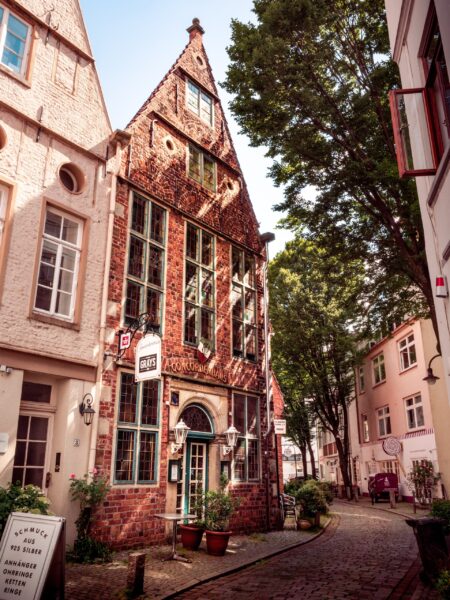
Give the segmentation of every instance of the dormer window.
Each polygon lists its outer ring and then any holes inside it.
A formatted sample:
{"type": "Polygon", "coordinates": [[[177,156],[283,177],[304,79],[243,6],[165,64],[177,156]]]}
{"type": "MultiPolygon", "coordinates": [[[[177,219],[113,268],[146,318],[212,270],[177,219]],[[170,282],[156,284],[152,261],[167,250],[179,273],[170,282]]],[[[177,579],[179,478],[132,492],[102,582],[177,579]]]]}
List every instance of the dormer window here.
{"type": "Polygon", "coordinates": [[[187,80],[187,92],[186,90],[187,104],[188,108],[209,125],[212,126],[213,122],[213,98],[204,92],[190,80],[187,80]]]}

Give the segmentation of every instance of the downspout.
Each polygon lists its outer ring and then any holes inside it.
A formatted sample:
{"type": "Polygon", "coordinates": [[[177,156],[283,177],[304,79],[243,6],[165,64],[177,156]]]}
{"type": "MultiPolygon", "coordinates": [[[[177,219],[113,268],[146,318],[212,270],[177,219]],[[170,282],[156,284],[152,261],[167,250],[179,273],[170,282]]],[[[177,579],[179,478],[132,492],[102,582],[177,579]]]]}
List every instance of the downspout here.
{"type": "MultiPolygon", "coordinates": [[[[265,434],[266,460],[266,527],[269,532],[270,528],[270,505],[271,501],[270,484],[269,459],[269,435],[271,430],[270,411],[271,388],[270,381],[270,375],[269,362],[270,358],[269,339],[268,293],[268,287],[267,283],[268,275],[269,249],[269,243],[275,239],[275,235],[270,232],[260,235],[260,240],[265,246],[266,259],[263,271],[263,298],[264,320],[265,359],[265,373],[266,395],[266,414],[267,426],[265,434]]],[[[277,455],[275,458],[277,463],[277,455]]]]}
{"type": "Polygon", "coordinates": [[[130,137],[128,133],[116,129],[110,141],[116,143],[115,165],[112,173],[108,219],[105,254],[105,265],[102,294],[100,322],[97,373],[95,387],[95,392],[96,408],[91,428],[89,456],[88,461],[88,472],[91,473],[95,465],[100,407],[100,400],[103,386],[102,382],[106,332],[106,322],[108,298],[109,286],[109,279],[112,251],[112,243],[115,211],[117,183],[117,176],[120,171],[123,147],[128,144],[130,137]]]}

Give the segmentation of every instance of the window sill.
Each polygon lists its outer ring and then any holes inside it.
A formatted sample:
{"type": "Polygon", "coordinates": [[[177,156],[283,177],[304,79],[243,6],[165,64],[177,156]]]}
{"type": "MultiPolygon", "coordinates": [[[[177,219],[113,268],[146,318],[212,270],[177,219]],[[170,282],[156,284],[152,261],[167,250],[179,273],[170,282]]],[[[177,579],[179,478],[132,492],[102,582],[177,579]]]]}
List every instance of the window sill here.
{"type": "Polygon", "coordinates": [[[18,74],[4,66],[4,65],[0,63],[0,71],[11,77],[23,85],[23,86],[27,88],[31,88],[31,83],[25,76],[18,74]]]}
{"type": "Polygon", "coordinates": [[[401,375],[409,371],[410,371],[418,366],[417,362],[404,369],[399,371],[399,375],[401,375]]]}
{"type": "Polygon", "coordinates": [[[386,383],[386,379],[383,380],[375,384],[373,384],[372,389],[374,389],[386,383]]]}
{"type": "Polygon", "coordinates": [[[62,327],[63,328],[69,329],[77,331],[80,331],[80,326],[78,322],[74,322],[66,321],[60,318],[39,313],[33,311],[30,316],[30,320],[33,320],[62,327]]]}
{"type": "Polygon", "coordinates": [[[392,436],[394,434],[390,433],[387,433],[389,434],[386,434],[382,436],[378,436],[377,440],[383,440],[392,436]]]}
{"type": "Polygon", "coordinates": [[[421,427],[412,428],[407,430],[407,434],[412,433],[416,433],[421,432],[426,430],[426,427],[424,426],[419,426],[421,427]]]}

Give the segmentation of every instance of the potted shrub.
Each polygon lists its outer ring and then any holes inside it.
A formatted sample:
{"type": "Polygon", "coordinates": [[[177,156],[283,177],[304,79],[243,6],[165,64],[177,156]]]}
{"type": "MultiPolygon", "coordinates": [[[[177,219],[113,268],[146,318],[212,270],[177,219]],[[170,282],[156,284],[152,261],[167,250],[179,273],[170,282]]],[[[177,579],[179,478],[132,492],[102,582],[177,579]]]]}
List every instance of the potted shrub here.
{"type": "Polygon", "coordinates": [[[201,489],[199,489],[190,507],[190,512],[197,515],[196,521],[189,523],[181,524],[178,526],[181,536],[181,540],[183,548],[196,551],[199,548],[205,528],[205,523],[203,518],[204,506],[204,501],[205,497],[201,489]]]}
{"type": "MultiPolygon", "coordinates": [[[[328,508],[325,496],[317,481],[313,480],[308,480],[296,493],[296,498],[302,509],[302,521],[305,517],[310,520],[313,525],[320,526],[320,514],[324,514],[327,513],[328,508]]],[[[300,521],[300,527],[302,524],[300,521]]]]}
{"type": "Polygon", "coordinates": [[[229,520],[239,503],[238,499],[231,496],[226,490],[226,486],[228,482],[226,476],[221,476],[220,487],[218,491],[208,491],[205,495],[205,516],[206,536],[207,552],[212,555],[217,556],[222,556],[225,554],[231,532],[229,529],[229,520]]]}

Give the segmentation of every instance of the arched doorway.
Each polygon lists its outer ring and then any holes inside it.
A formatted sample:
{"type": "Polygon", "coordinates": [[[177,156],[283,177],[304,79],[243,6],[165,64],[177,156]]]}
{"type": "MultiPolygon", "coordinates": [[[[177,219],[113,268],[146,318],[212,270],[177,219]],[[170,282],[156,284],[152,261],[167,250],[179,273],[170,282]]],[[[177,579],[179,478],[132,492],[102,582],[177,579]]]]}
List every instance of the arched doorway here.
{"type": "Polygon", "coordinates": [[[183,511],[190,512],[196,501],[201,494],[208,489],[209,445],[210,440],[214,438],[214,430],[213,421],[207,409],[198,403],[192,403],[183,410],[180,417],[190,428],[187,438],[183,469],[184,474],[182,488],[183,500],[176,503],[185,510],[183,511]]]}

